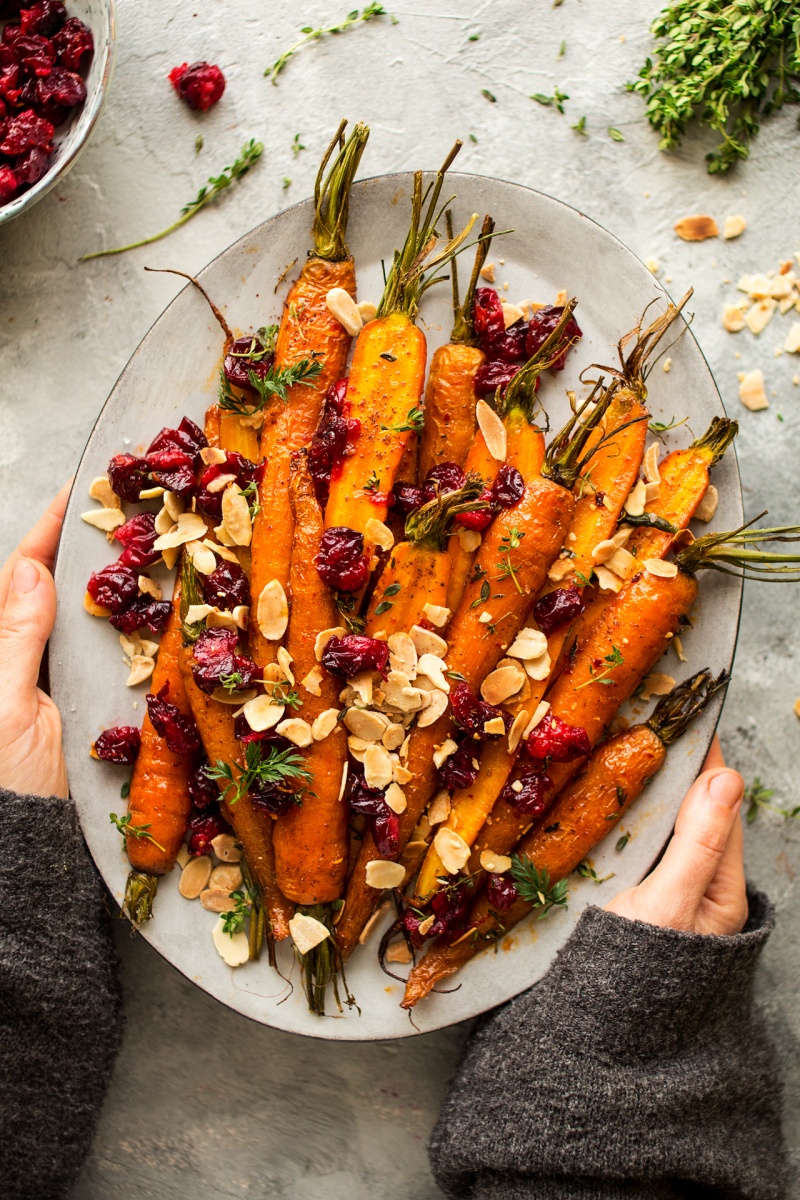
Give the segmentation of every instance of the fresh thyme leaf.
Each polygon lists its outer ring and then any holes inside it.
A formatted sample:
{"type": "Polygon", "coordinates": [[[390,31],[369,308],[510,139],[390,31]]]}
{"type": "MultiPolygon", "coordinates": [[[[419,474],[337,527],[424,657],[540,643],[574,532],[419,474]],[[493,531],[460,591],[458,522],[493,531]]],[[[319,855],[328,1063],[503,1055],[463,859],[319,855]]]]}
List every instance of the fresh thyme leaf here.
{"type": "Polygon", "coordinates": [[[663,433],[679,427],[688,421],[688,415],[679,421],[674,415],[668,423],[657,421],[650,422],[648,426],[649,430],[659,436],[663,433]]]}
{"type": "Polygon", "coordinates": [[[557,57],[560,58],[564,57],[566,50],[566,42],[563,40],[561,41],[557,57]]]}
{"type": "Polygon", "coordinates": [[[582,115],[577,122],[571,125],[571,128],[582,136],[588,136],[586,129],[586,116],[582,115]]]}
{"type": "Polygon", "coordinates": [[[287,177],[283,177],[282,182],[282,190],[287,190],[291,186],[292,182],[291,178],[287,177]]]}
{"type": "Polygon", "coordinates": [[[346,593],[336,592],[335,597],[338,610],[345,624],[351,633],[362,634],[365,629],[365,619],[358,613],[356,600],[354,596],[346,593]]]}
{"type": "Polygon", "coordinates": [[[204,143],[203,134],[198,134],[195,140],[194,147],[196,155],[202,150],[204,143]]]}
{"type": "Polygon", "coordinates": [[[746,807],[745,819],[748,824],[752,824],[755,820],[760,809],[782,816],[786,819],[795,819],[800,817],[800,804],[790,809],[769,803],[774,795],[774,789],[765,788],[757,776],[745,790],[743,799],[746,807]]]}
{"type": "Polygon", "coordinates": [[[476,33],[468,36],[468,41],[473,42],[477,42],[480,38],[480,33],[476,33]]]}
{"type": "Polygon", "coordinates": [[[609,126],[607,131],[610,138],[616,142],[623,142],[626,140],[622,132],[614,127],[609,126]]]}
{"type": "Polygon", "coordinates": [[[590,678],[579,685],[575,690],[581,690],[593,683],[600,684],[604,686],[614,686],[614,681],[611,677],[613,670],[624,663],[624,658],[620,649],[613,644],[611,652],[603,657],[602,662],[607,664],[604,668],[595,670],[594,665],[590,665],[589,670],[590,678]]]}
{"type": "Polygon", "coordinates": [[[120,791],[120,798],[124,799],[128,798],[130,794],[130,790],[131,786],[130,781],[127,781],[122,784],[120,791]]]}
{"type": "Polygon", "coordinates": [[[621,852],[625,847],[630,839],[630,834],[627,832],[621,836],[616,843],[615,848],[616,852],[621,852]]]}
{"type": "Polygon", "coordinates": [[[387,586],[384,592],[384,596],[393,596],[397,594],[401,589],[401,583],[396,582],[387,586]]]}
{"type": "Polygon", "coordinates": [[[540,910],[540,920],[552,908],[558,906],[566,906],[567,894],[567,882],[564,878],[551,886],[549,874],[544,868],[540,872],[529,858],[518,855],[512,855],[512,863],[510,871],[520,897],[535,908],[540,910]]]}
{"type": "Polygon", "coordinates": [[[422,430],[424,426],[424,414],[422,410],[417,407],[412,407],[408,412],[404,421],[398,421],[388,425],[380,425],[381,431],[408,432],[418,432],[422,430]]]}
{"type": "MultiPolygon", "coordinates": [[[[326,27],[314,28],[310,26],[304,26],[300,31],[304,36],[287,50],[269,67],[265,69],[264,74],[270,78],[272,83],[277,86],[277,78],[290,60],[302,47],[329,34],[333,35],[345,32],[353,26],[361,22],[366,22],[376,17],[388,15],[383,6],[379,3],[369,2],[362,11],[356,10],[352,11],[338,24],[326,27]]],[[[397,23],[393,16],[392,23],[397,23]]]]}
{"type": "Polygon", "coordinates": [[[232,693],[240,688],[244,682],[243,677],[240,672],[233,672],[227,675],[220,676],[220,684],[225,690],[232,693]]]}
{"type": "Polygon", "coordinates": [[[276,399],[286,402],[288,398],[288,391],[296,385],[310,386],[322,369],[322,361],[315,359],[303,359],[295,364],[284,368],[272,367],[263,376],[251,370],[248,376],[251,385],[258,395],[257,399],[253,397],[242,399],[235,397],[230,388],[221,387],[219,402],[221,409],[242,414],[249,414],[263,410],[271,400],[276,399]]]}
{"type": "Polygon", "coordinates": [[[291,148],[294,156],[297,157],[302,151],[306,149],[306,146],[300,142],[300,133],[295,133],[291,148]]]}
{"type": "Polygon", "coordinates": [[[273,685],[271,696],[279,704],[289,707],[295,710],[303,706],[303,702],[297,691],[291,689],[287,690],[282,684],[278,683],[273,685]]]}
{"type": "Polygon", "coordinates": [[[241,888],[231,893],[231,899],[235,901],[233,909],[220,914],[223,921],[223,931],[231,936],[240,931],[244,928],[245,920],[249,914],[253,898],[241,888]]]}
{"type": "Polygon", "coordinates": [[[220,175],[210,177],[194,199],[181,209],[181,216],[161,232],[120,247],[93,252],[82,256],[79,261],[84,261],[123,253],[142,246],[151,244],[165,237],[183,225],[228,188],[240,180],[262,156],[264,147],[261,142],[251,139],[243,147],[239,156],[232,165],[224,168],[220,175]]]}
{"type": "Polygon", "coordinates": [[[138,840],[149,841],[164,853],[164,848],[149,832],[151,827],[149,823],[138,826],[132,825],[132,814],[128,813],[121,817],[113,812],[109,814],[111,823],[115,825],[124,838],[131,837],[138,840]]]}
{"type": "Polygon", "coordinates": [[[488,100],[492,103],[496,103],[496,96],[487,89],[485,88],[481,90],[481,94],[488,100]]]}
{"type": "Polygon", "coordinates": [[[380,480],[375,470],[373,469],[362,490],[375,493],[380,487],[380,480]]]}
{"type": "Polygon", "coordinates": [[[554,107],[559,113],[564,114],[564,108],[563,101],[569,99],[569,95],[563,92],[556,86],[552,95],[548,95],[540,93],[532,94],[530,98],[542,106],[554,107]]]}
{"type": "Polygon", "coordinates": [[[281,750],[270,747],[267,757],[263,757],[261,742],[251,742],[246,745],[244,767],[218,760],[214,767],[207,767],[207,776],[227,785],[222,789],[225,799],[232,790],[234,796],[227,802],[232,805],[239,801],[256,783],[272,783],[287,791],[302,791],[305,785],[311,781],[312,776],[305,766],[303,756],[293,749],[281,750]]]}
{"type": "Polygon", "coordinates": [[[603,877],[599,877],[594,868],[585,860],[580,863],[576,869],[576,873],[581,877],[590,879],[598,885],[613,877],[613,872],[603,877]]]}
{"type": "Polygon", "coordinates": [[[506,557],[495,565],[499,572],[497,579],[511,578],[517,590],[521,595],[523,590],[518,580],[515,567],[511,561],[511,551],[517,549],[525,535],[514,526],[507,535],[501,539],[501,547],[506,557]]]}
{"type": "Polygon", "coordinates": [[[469,136],[470,141],[474,144],[478,144],[478,140],[476,136],[472,133],[470,133],[469,136]]]}
{"type": "Polygon", "coordinates": [[[392,608],[393,606],[391,601],[382,600],[376,607],[375,611],[375,615],[377,616],[381,615],[392,608]]]}

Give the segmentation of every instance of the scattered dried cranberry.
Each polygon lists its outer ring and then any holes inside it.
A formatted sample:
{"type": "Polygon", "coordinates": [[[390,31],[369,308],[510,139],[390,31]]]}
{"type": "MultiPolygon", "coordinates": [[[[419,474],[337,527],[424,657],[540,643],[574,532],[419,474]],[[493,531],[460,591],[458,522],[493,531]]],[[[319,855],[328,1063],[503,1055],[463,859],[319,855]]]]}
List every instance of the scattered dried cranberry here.
{"type": "Polygon", "coordinates": [[[567,762],[588,755],[591,749],[585,728],[570,725],[549,712],[530,735],[527,741],[527,749],[532,758],[540,760],[549,759],[556,762],[567,762]]]}
{"type": "Polygon", "coordinates": [[[200,464],[199,451],[207,446],[207,440],[197,425],[185,416],[177,428],[163,428],[148,447],[145,458],[147,467],[153,474],[154,482],[188,499],[195,491],[195,472],[200,464]]]}
{"type": "Polygon", "coordinates": [[[188,789],[190,799],[194,808],[199,811],[206,811],[217,806],[220,794],[216,780],[208,774],[209,765],[205,763],[196,768],[189,780],[188,789]]]}
{"type": "Polygon", "coordinates": [[[157,694],[147,693],[146,700],[150,720],[157,734],[165,739],[168,748],[173,754],[188,755],[198,752],[201,747],[201,741],[193,718],[181,712],[177,706],[168,701],[169,685],[168,680],[157,694]]]}
{"type": "Polygon", "coordinates": [[[422,485],[422,494],[424,503],[431,501],[438,495],[453,492],[462,488],[466,482],[466,476],[463,470],[454,462],[445,462],[434,467],[429,471],[422,485]]]}
{"type": "Polygon", "coordinates": [[[400,823],[398,815],[389,810],[387,805],[386,813],[373,819],[371,829],[376,848],[381,858],[391,860],[395,859],[399,851],[400,829],[400,823]]]}
{"type": "Polygon", "coordinates": [[[257,464],[252,462],[236,452],[228,451],[225,462],[210,464],[201,474],[198,486],[197,502],[199,507],[209,516],[218,520],[222,519],[222,492],[213,492],[208,490],[210,484],[222,475],[233,475],[239,487],[243,490],[253,483],[260,484],[263,479],[265,468],[265,462],[257,464]]]}
{"type": "Polygon", "coordinates": [[[78,17],[69,17],[53,39],[56,48],[59,64],[73,71],[78,71],[84,65],[83,61],[87,55],[91,56],[94,50],[93,36],[91,31],[78,17]]]}
{"type": "Polygon", "coordinates": [[[329,672],[349,678],[368,668],[378,671],[384,680],[388,672],[389,647],[387,642],[362,635],[347,634],[342,638],[335,636],[331,637],[322,654],[322,664],[329,672]]]}
{"type": "Polygon", "coordinates": [[[251,335],[234,340],[223,360],[223,370],[225,378],[230,384],[255,395],[255,390],[250,380],[250,375],[254,374],[260,378],[264,378],[274,365],[274,353],[265,353],[266,345],[258,335],[251,335]]]}
{"type": "MultiPolygon", "coordinates": [[[[478,368],[475,376],[474,385],[476,395],[483,396],[494,395],[498,388],[503,393],[510,382],[521,368],[521,364],[510,364],[498,360],[494,361],[488,361],[478,368]]],[[[535,384],[538,388],[538,378],[535,384]]]]}
{"type": "Polygon", "coordinates": [[[138,727],[124,726],[110,728],[102,732],[97,739],[93,747],[96,757],[102,760],[122,765],[131,765],[135,762],[140,749],[141,735],[138,727]]]}
{"type": "Polygon", "coordinates": [[[91,575],[87,584],[87,589],[94,602],[102,607],[109,609],[112,614],[119,614],[133,602],[138,593],[137,574],[129,567],[116,563],[112,563],[91,575]]]}
{"type": "Polygon", "coordinates": [[[194,456],[198,455],[201,450],[209,445],[201,429],[189,417],[184,417],[177,428],[164,427],[155,437],[148,448],[147,454],[153,453],[172,448],[180,449],[194,456]]]}
{"type": "Polygon", "coordinates": [[[524,480],[518,469],[508,464],[502,464],[493,484],[491,491],[493,504],[500,508],[506,509],[514,506],[523,498],[525,490],[524,480]]]}
{"type": "Polygon", "coordinates": [[[364,549],[363,535],[348,527],[331,527],[324,531],[320,540],[319,550],[314,561],[321,579],[329,587],[347,592],[358,591],[366,582],[369,575],[369,564],[363,553],[364,549]]]}
{"type": "MultiPolygon", "coordinates": [[[[547,339],[554,331],[562,317],[564,310],[563,306],[545,306],[533,314],[527,325],[526,354],[528,358],[532,357],[542,346],[547,339]]],[[[564,330],[562,336],[571,339],[578,339],[582,338],[582,332],[574,317],[571,317],[564,330]]],[[[556,362],[552,363],[551,370],[562,370],[566,362],[567,352],[565,351],[556,362]]]]}
{"type": "Polygon", "coordinates": [[[473,308],[473,322],[476,333],[483,349],[483,342],[502,335],[505,329],[505,324],[501,300],[497,292],[490,288],[477,288],[474,295],[473,308]]]}
{"type": "Polygon", "coordinates": [[[534,619],[540,630],[548,637],[556,630],[575,619],[585,609],[585,602],[581,591],[575,584],[565,588],[560,588],[548,593],[536,601],[532,611],[534,619]]]}
{"type": "Polygon", "coordinates": [[[361,428],[361,422],[348,418],[349,406],[346,400],[348,379],[344,378],[331,385],[326,394],[322,416],[311,442],[308,455],[308,466],[314,482],[317,498],[321,505],[326,502],[333,473],[337,471],[348,454],[352,453],[361,428]]]}
{"type": "Polygon", "coordinates": [[[393,487],[392,494],[392,508],[397,510],[404,515],[408,515],[421,507],[424,502],[424,498],[422,489],[413,484],[404,482],[396,482],[393,487]]]}
{"type": "Polygon", "coordinates": [[[134,503],[139,501],[141,492],[148,484],[148,471],[146,461],[142,458],[129,454],[120,454],[110,460],[107,470],[112,489],[123,500],[134,503]]]}
{"type": "Polygon", "coordinates": [[[53,144],[54,126],[50,122],[38,117],[32,109],[26,109],[17,115],[7,118],[3,124],[1,132],[0,152],[11,157],[22,155],[34,147],[40,147],[50,152],[53,144]]]}
{"type": "Polygon", "coordinates": [[[249,584],[241,566],[223,560],[210,575],[202,577],[202,587],[205,602],[222,610],[232,611],[237,606],[249,603],[249,584]]]}
{"type": "Polygon", "coordinates": [[[548,806],[548,793],[552,786],[552,781],[546,773],[540,772],[528,772],[520,777],[516,782],[522,785],[519,790],[515,790],[511,783],[506,784],[501,793],[500,799],[507,803],[521,814],[536,817],[542,814],[548,806]]]}
{"type": "Polygon", "coordinates": [[[459,514],[456,519],[457,524],[468,530],[483,531],[491,522],[494,515],[493,508],[494,498],[492,490],[485,488],[478,499],[488,506],[482,509],[476,509],[459,514]]]}
{"type": "Polygon", "coordinates": [[[459,681],[451,691],[450,698],[453,715],[458,725],[477,739],[482,739],[487,736],[484,729],[486,722],[499,717],[507,724],[511,718],[500,709],[478,698],[464,681],[459,681]]]}
{"type": "Polygon", "coordinates": [[[197,857],[212,852],[212,840],[219,835],[230,831],[227,823],[218,812],[203,811],[192,815],[188,823],[188,838],[187,845],[190,855],[197,857]]]}
{"type": "Polygon", "coordinates": [[[189,66],[185,63],[170,72],[169,79],[182,100],[193,110],[205,112],[218,102],[224,93],[226,81],[222,72],[218,66],[200,61],[189,66]]]}
{"type": "MultiPolygon", "coordinates": [[[[41,148],[33,148],[25,154],[18,157],[15,161],[14,174],[18,183],[22,185],[29,185],[38,181],[46,172],[49,165],[49,154],[41,148]]],[[[0,195],[0,204],[3,199],[0,195]]]]}
{"type": "Polygon", "coordinates": [[[120,613],[112,615],[109,619],[110,624],[119,631],[129,635],[138,630],[145,628],[154,634],[161,632],[167,623],[171,610],[171,603],[167,601],[156,601],[146,595],[138,595],[130,605],[120,613]]]}
{"type": "Polygon", "coordinates": [[[79,74],[62,66],[54,66],[48,77],[38,81],[36,89],[37,106],[46,110],[43,115],[48,116],[54,125],[62,125],[71,108],[83,102],[86,97],[86,85],[79,74]]]}
{"type": "Polygon", "coordinates": [[[0,165],[0,206],[14,197],[19,189],[20,183],[11,167],[0,165]]]}
{"type": "Polygon", "coordinates": [[[153,547],[158,535],[155,529],[155,517],[153,513],[145,512],[133,516],[114,532],[114,538],[125,547],[119,561],[122,565],[141,568],[154,564],[160,557],[160,552],[154,551],[153,547]]]}
{"type": "Polygon", "coordinates": [[[470,786],[477,776],[479,768],[475,766],[475,750],[473,741],[468,740],[463,742],[453,754],[448,757],[437,771],[439,786],[451,791],[458,790],[470,786]]]}
{"type": "Polygon", "coordinates": [[[385,859],[395,859],[399,849],[400,824],[397,815],[389,809],[382,791],[368,787],[364,781],[363,768],[360,764],[351,764],[348,788],[348,801],[351,811],[365,816],[380,856],[385,859]]]}
{"type": "Polygon", "coordinates": [[[206,693],[212,693],[217,686],[223,686],[222,679],[237,675],[237,689],[246,689],[262,676],[262,671],[252,660],[235,652],[239,636],[236,632],[218,627],[203,630],[195,644],[193,654],[192,673],[197,686],[206,693]]]}
{"type": "Polygon", "coordinates": [[[501,912],[508,911],[518,898],[518,892],[513,880],[508,874],[493,874],[489,874],[489,879],[487,887],[487,900],[492,909],[501,912]]]}
{"type": "Polygon", "coordinates": [[[256,805],[271,816],[278,817],[290,811],[293,807],[301,802],[300,793],[294,790],[287,790],[275,783],[264,781],[257,781],[251,790],[251,798],[256,805]]]}
{"type": "Polygon", "coordinates": [[[26,34],[35,34],[51,37],[61,29],[66,20],[66,7],[62,0],[39,0],[28,8],[22,8],[20,12],[20,21],[22,32],[26,34]]]}
{"type": "Polygon", "coordinates": [[[469,911],[469,904],[471,892],[469,881],[465,880],[441,890],[434,895],[431,902],[431,908],[436,918],[428,936],[435,937],[445,933],[453,933],[466,928],[469,911]]]}
{"type": "Polygon", "coordinates": [[[499,335],[493,336],[487,339],[483,347],[489,358],[507,363],[524,363],[528,356],[526,352],[526,344],[527,326],[523,321],[519,321],[499,335]]]}

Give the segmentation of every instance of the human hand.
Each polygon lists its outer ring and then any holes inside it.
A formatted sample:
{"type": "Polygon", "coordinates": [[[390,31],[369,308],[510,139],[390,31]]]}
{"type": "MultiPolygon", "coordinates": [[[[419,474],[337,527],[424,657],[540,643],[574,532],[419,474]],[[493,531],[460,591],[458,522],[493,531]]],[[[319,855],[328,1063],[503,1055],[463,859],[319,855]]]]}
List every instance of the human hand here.
{"type": "Polygon", "coordinates": [[[54,499],[47,511],[11,555],[0,571],[0,787],[22,794],[68,797],[67,771],[62,748],[60,715],[53,701],[37,685],[44,649],[53,627],[56,611],[56,592],[51,572],[70,487],[68,483],[54,499]]]}
{"type": "Polygon", "coordinates": [[[638,886],[622,892],[606,905],[607,910],[626,918],[684,931],[715,935],[728,935],[742,931],[748,915],[743,860],[743,834],[740,814],[744,785],[739,773],[726,768],[718,739],[715,735],[701,774],[687,793],[679,811],[673,835],[659,864],[638,886]]]}

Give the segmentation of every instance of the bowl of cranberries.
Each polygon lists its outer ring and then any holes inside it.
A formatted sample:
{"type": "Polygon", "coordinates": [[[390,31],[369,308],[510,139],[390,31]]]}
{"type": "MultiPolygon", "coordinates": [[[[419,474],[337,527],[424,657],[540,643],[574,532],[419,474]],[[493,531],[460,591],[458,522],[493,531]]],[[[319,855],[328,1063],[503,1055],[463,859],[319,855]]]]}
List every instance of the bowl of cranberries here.
{"type": "Polygon", "coordinates": [[[111,77],[115,33],[114,0],[0,0],[0,224],[20,214],[53,188],[74,163],[87,142],[102,110],[111,77]]]}

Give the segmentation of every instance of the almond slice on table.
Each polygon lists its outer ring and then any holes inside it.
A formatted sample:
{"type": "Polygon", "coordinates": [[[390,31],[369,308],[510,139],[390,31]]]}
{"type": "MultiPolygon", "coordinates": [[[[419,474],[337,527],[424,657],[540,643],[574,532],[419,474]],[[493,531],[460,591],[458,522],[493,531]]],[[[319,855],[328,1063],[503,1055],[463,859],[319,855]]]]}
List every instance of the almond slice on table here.
{"type": "Polygon", "coordinates": [[[741,331],[745,326],[744,308],[740,305],[728,304],[723,305],[722,321],[723,327],[729,332],[735,333],[741,331]]]}
{"type": "Polygon", "coordinates": [[[363,323],[366,324],[377,316],[377,305],[370,301],[359,301],[357,307],[362,319],[363,323]]]}
{"type": "Polygon", "coordinates": [[[202,906],[209,911],[219,913],[225,913],[229,911],[233,908],[233,902],[229,892],[225,890],[207,888],[201,892],[199,897],[202,906]]]}
{"type": "Polygon", "coordinates": [[[159,601],[162,599],[162,590],[159,584],[147,575],[142,574],[138,576],[137,583],[139,591],[142,594],[151,596],[154,600],[159,601]]]}
{"type": "Polygon", "coordinates": [[[648,701],[653,695],[658,696],[663,696],[668,694],[675,686],[676,680],[665,673],[657,672],[653,672],[643,680],[640,693],[642,701],[648,701]]]}
{"type": "Polygon", "coordinates": [[[700,214],[685,217],[677,221],[674,226],[674,230],[681,239],[687,241],[701,241],[711,238],[716,238],[720,233],[716,222],[712,216],[700,214]]]}
{"type": "Polygon", "coordinates": [[[749,410],[754,412],[769,408],[769,403],[765,391],[763,374],[760,368],[746,373],[740,373],[739,380],[739,397],[743,405],[749,410]]]}
{"type": "Polygon", "coordinates": [[[745,231],[747,224],[746,219],[740,215],[731,215],[725,218],[722,235],[725,240],[730,240],[739,237],[745,231]]]}
{"type": "Polygon", "coordinates": [[[131,669],[128,678],[126,682],[126,686],[133,687],[138,685],[151,677],[155,666],[155,660],[151,657],[146,655],[136,654],[131,660],[131,669]]]}
{"type": "Polygon", "coordinates": [[[659,577],[666,578],[672,578],[678,575],[678,567],[676,563],[667,561],[660,559],[651,558],[644,561],[645,568],[649,574],[659,577]]]}
{"type": "Polygon", "coordinates": [[[243,881],[243,876],[241,868],[238,864],[234,863],[227,864],[223,863],[213,868],[208,883],[209,888],[222,890],[232,893],[240,887],[243,881]]]}
{"type": "Polygon", "coordinates": [[[476,405],[476,420],[490,454],[496,461],[504,462],[507,452],[507,436],[505,427],[499,415],[481,398],[476,405]]]}

